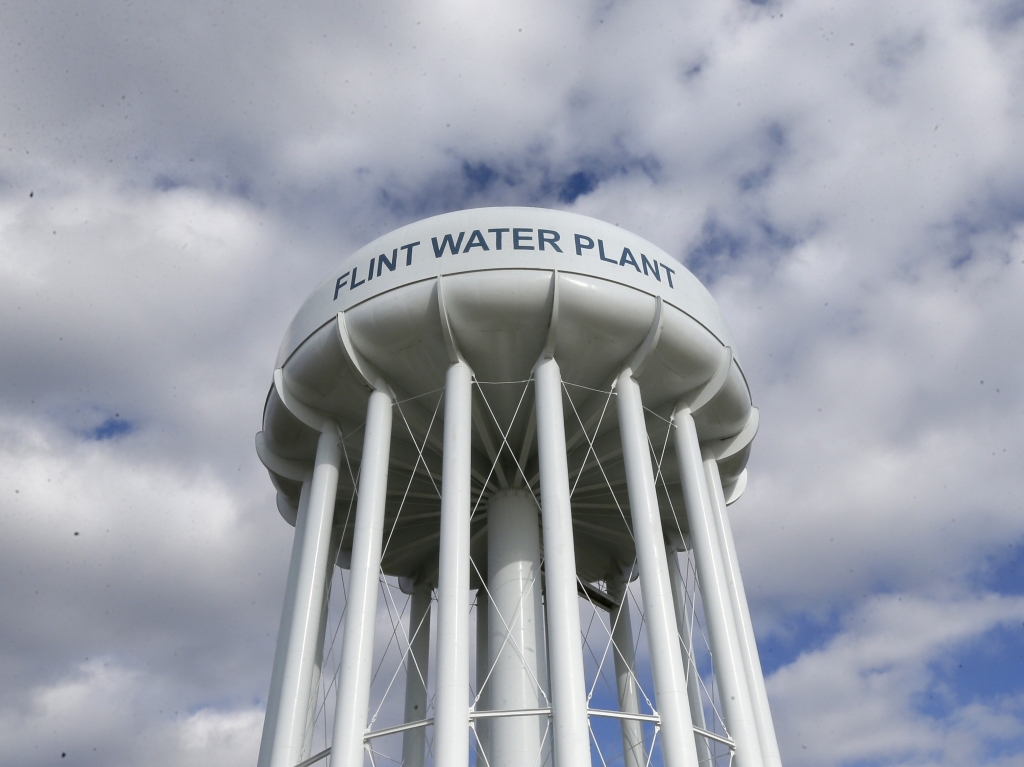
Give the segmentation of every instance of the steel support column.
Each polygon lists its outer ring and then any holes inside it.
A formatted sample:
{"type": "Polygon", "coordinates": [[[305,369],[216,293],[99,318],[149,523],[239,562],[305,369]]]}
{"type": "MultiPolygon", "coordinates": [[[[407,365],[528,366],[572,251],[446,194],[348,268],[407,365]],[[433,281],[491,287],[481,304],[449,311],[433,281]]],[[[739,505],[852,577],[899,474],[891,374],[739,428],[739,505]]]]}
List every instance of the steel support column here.
{"type": "Polygon", "coordinates": [[[433,753],[434,764],[450,767],[465,767],[469,761],[469,682],[470,534],[471,492],[472,375],[469,366],[460,361],[450,366],[446,375],[439,561],[437,617],[435,705],[433,753]]]}
{"type": "Polygon", "coordinates": [[[781,767],[781,759],[747,601],[724,496],[718,464],[712,456],[704,459],[705,476],[710,494],[712,511],[719,539],[726,579],[731,595],[741,657],[748,686],[754,719],[765,767],[781,767]]]}
{"type": "Polygon", "coordinates": [[[693,418],[688,408],[680,408],[675,415],[675,444],[690,535],[709,634],[714,670],[720,693],[725,726],[737,746],[733,763],[736,767],[762,767],[762,759],[746,679],[740,654],[736,627],[697,434],[693,418]]]}
{"type": "MultiPolygon", "coordinates": [[[[293,623],[296,619],[295,607],[306,527],[309,492],[312,477],[311,472],[302,483],[293,536],[293,542],[275,654],[257,767],[270,767],[275,743],[278,739],[278,723],[281,718],[282,693],[286,668],[289,664],[289,648],[293,623]]],[[[287,697],[294,700],[294,692],[287,697]]],[[[287,737],[282,730],[281,738],[287,737]]]]}
{"type": "MultiPolygon", "coordinates": [[[[626,581],[621,572],[614,572],[607,577],[608,595],[619,602],[619,607],[609,613],[612,639],[614,646],[614,658],[619,710],[625,713],[639,714],[638,690],[635,674],[635,654],[629,607],[629,598],[626,581]]],[[[621,726],[625,767],[645,767],[647,763],[644,746],[642,722],[638,720],[622,719],[621,726]]]]}
{"type": "MultiPolygon", "coordinates": [[[[407,663],[405,699],[405,723],[426,719],[428,666],[429,662],[431,586],[428,582],[418,581],[413,587],[410,602],[409,633],[410,648],[407,663]]],[[[425,763],[426,727],[407,730],[403,733],[403,767],[422,767],[425,763]]]]}
{"type": "MultiPolygon", "coordinates": [[[[666,552],[668,557],[669,569],[681,648],[687,676],[687,694],[689,702],[692,722],[697,727],[707,730],[700,690],[700,680],[693,651],[686,599],[686,591],[679,565],[678,556],[674,547],[667,544],[666,552]]],[[[695,743],[699,760],[704,765],[711,765],[711,750],[705,738],[695,733],[695,743]]]]}
{"type": "Polygon", "coordinates": [[[660,513],[639,384],[632,377],[632,370],[626,368],[617,378],[617,406],[631,515],[644,608],[656,701],[661,721],[661,746],[666,767],[697,767],[698,760],[693,737],[686,687],[686,676],[679,645],[660,513]]]}
{"type": "MultiPolygon", "coordinates": [[[[477,590],[476,623],[476,684],[477,696],[475,708],[478,712],[489,710],[489,695],[490,683],[487,678],[490,667],[488,646],[489,626],[489,598],[484,587],[477,590]]],[[[478,767],[483,767],[488,763],[485,754],[489,753],[489,720],[485,718],[476,719],[473,725],[476,736],[476,755],[478,767]]],[[[486,581],[487,569],[485,565],[480,567],[482,580],[486,581]]]]}
{"type": "Polygon", "coordinates": [[[329,420],[319,438],[313,471],[303,485],[293,547],[292,564],[294,579],[290,570],[277,651],[284,653],[281,671],[280,691],[276,700],[269,698],[267,719],[274,723],[274,733],[267,754],[261,749],[259,764],[269,767],[291,767],[301,760],[321,618],[325,585],[330,566],[330,542],[341,458],[339,429],[329,420]]]}
{"type": "Polygon", "coordinates": [[[313,753],[312,748],[317,714],[319,710],[317,693],[322,679],[324,646],[329,618],[328,607],[334,570],[339,552],[341,531],[338,527],[332,527],[329,549],[327,571],[321,604],[320,623],[317,632],[317,643],[311,677],[308,707],[301,756],[306,758],[313,753]]]}
{"type": "Polygon", "coordinates": [[[334,767],[362,767],[364,743],[372,668],[375,624],[392,424],[392,397],[377,389],[370,396],[368,403],[354,527],[346,614],[337,687],[338,694],[333,734],[331,762],[334,767]]]}
{"type": "Polygon", "coordinates": [[[540,360],[534,370],[541,493],[541,509],[546,590],[545,595],[548,641],[554,756],[557,767],[587,767],[591,764],[585,680],[583,663],[565,435],[560,370],[553,357],[540,360]]]}

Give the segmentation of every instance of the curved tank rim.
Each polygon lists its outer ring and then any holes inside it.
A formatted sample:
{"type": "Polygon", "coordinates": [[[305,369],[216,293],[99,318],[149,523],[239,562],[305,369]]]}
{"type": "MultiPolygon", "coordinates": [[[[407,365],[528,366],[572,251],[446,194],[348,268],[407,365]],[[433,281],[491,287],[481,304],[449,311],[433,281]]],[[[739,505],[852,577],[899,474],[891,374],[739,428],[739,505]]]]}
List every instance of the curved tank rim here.
{"type": "Polygon", "coordinates": [[[340,313],[400,287],[441,276],[481,271],[525,269],[579,274],[623,284],[663,300],[693,318],[735,353],[735,343],[719,308],[709,291],[682,263],[655,244],[616,225],[574,212],[534,207],[482,207],[449,212],[412,222],[378,237],[341,260],[313,290],[290,323],[281,344],[275,366],[280,368],[307,337],[340,313]],[[487,253],[487,265],[471,260],[487,253]],[[372,268],[373,278],[367,279],[366,269],[372,268]]]}
{"type": "MultiPolygon", "coordinates": [[[[579,274],[585,276],[593,276],[586,273],[565,269],[556,270],[549,268],[538,267],[527,269],[520,267],[502,267],[496,268],[469,269],[441,275],[442,277],[451,274],[468,274],[476,272],[499,271],[538,271],[551,272],[556,271],[567,274],[579,274]]],[[[423,279],[400,284],[369,297],[348,307],[346,311],[354,308],[385,294],[402,289],[410,285],[435,279],[437,277],[424,277],[423,279]]],[[[690,317],[704,328],[725,346],[730,346],[731,338],[720,338],[712,329],[701,323],[700,319],[687,312],[684,308],[666,300],[669,305],[690,317]]],[[[276,363],[276,367],[284,367],[289,359],[299,348],[306,339],[302,339],[289,353],[284,359],[279,358],[276,363]]],[[[314,328],[306,338],[314,334],[326,325],[336,320],[337,315],[332,315],[324,320],[322,324],[314,328]]],[[[749,385],[741,361],[737,358],[735,362],[749,389],[749,385]]],[[[646,291],[639,291],[653,297],[657,295],[646,291]]],[[[734,355],[736,355],[736,349],[732,346],[734,355]]]]}

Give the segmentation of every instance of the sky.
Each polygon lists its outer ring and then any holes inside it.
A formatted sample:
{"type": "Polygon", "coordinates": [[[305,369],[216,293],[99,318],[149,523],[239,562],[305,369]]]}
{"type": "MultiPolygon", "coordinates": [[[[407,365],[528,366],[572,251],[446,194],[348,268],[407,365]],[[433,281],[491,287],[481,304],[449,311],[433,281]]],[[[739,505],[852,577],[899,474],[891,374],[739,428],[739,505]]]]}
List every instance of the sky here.
{"type": "Polygon", "coordinates": [[[380,234],[428,215],[483,205],[528,205],[576,211],[621,225],[674,255],[710,288],[732,328],[761,419],[745,496],[730,509],[785,765],[1020,766],[1024,761],[1024,2],[1017,0],[827,0],[465,3],[4,1],[0,36],[0,763],[15,765],[253,765],[258,747],[292,533],[276,511],[272,487],[253,447],[279,341],[302,300],[339,260],[380,234]]]}

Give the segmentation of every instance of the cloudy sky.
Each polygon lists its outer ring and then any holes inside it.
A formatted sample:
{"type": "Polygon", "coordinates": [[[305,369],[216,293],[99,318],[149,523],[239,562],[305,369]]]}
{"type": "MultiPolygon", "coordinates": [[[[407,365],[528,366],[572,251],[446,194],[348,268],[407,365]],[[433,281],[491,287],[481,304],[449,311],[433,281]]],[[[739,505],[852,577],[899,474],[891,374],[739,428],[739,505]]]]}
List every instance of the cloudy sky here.
{"type": "Polygon", "coordinates": [[[709,286],[732,325],[762,419],[747,492],[732,514],[786,765],[1020,765],[1024,757],[1024,4],[1018,0],[834,0],[514,3],[176,2],[38,0],[2,3],[0,70],[0,763],[15,765],[253,765],[256,757],[291,538],[253,448],[278,343],[300,301],[339,259],[379,234],[427,215],[479,205],[518,204],[571,209],[622,225],[673,253],[709,286]]]}

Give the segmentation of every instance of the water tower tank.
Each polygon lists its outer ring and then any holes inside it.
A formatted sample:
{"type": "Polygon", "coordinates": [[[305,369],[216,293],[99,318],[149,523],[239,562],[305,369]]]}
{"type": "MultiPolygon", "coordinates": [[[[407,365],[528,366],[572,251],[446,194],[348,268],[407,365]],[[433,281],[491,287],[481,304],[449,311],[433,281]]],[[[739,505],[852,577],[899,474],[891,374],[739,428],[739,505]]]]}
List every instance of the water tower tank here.
{"type": "Polygon", "coordinates": [[[510,767],[592,764],[775,767],[780,761],[726,508],[746,488],[746,462],[759,419],[732,339],[713,297],[680,263],[648,241],[605,222],[566,212],[528,208],[483,208],[440,215],[394,230],[345,258],[305,301],[284,335],[256,447],[277,491],[278,509],[296,531],[260,754],[260,767],[295,767],[328,759],[334,767],[380,764],[510,767]]]}

